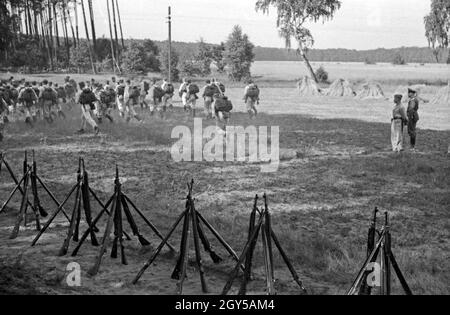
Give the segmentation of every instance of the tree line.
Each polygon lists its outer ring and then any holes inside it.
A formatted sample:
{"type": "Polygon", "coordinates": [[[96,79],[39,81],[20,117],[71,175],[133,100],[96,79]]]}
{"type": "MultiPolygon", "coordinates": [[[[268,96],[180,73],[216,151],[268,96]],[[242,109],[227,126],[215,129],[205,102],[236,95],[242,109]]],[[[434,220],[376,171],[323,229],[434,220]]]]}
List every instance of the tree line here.
{"type": "Polygon", "coordinates": [[[95,17],[92,0],[0,0],[0,61],[3,66],[22,67],[28,67],[40,69],[56,70],[62,68],[67,69],[75,65],[81,55],[88,55],[90,67],[94,73],[105,60],[102,58],[107,48],[111,65],[111,69],[120,71],[120,66],[117,61],[125,47],[119,5],[117,0],[104,0],[107,8],[110,33],[109,39],[103,38],[98,39],[95,24],[95,17]]]}
{"type": "MultiPolygon", "coordinates": [[[[395,58],[400,56],[404,59],[406,63],[446,63],[449,50],[444,48],[438,51],[437,58],[434,52],[427,47],[403,47],[401,48],[389,49],[379,48],[381,49],[368,50],[330,49],[310,49],[308,52],[309,60],[316,62],[364,62],[369,64],[374,63],[395,63],[395,58]]],[[[255,61],[297,61],[301,58],[295,50],[291,50],[278,48],[255,47],[255,61]]]]}

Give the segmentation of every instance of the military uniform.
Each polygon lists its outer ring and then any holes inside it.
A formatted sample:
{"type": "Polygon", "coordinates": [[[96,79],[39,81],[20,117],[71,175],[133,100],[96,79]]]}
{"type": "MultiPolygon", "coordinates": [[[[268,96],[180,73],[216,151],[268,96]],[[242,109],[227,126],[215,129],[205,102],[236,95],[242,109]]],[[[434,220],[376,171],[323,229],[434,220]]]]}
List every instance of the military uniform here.
{"type": "MultiPolygon", "coordinates": [[[[415,149],[416,144],[417,130],[417,123],[419,120],[419,116],[418,112],[419,108],[419,101],[416,96],[414,96],[409,98],[408,105],[407,113],[408,121],[408,133],[410,137],[411,149],[415,149]]],[[[416,92],[417,91],[410,90],[409,92],[415,94],[416,92]]]]}
{"type": "Polygon", "coordinates": [[[246,109],[252,119],[253,115],[257,116],[258,112],[256,108],[256,105],[259,104],[259,90],[255,83],[251,83],[245,88],[244,95],[244,100],[246,104],[246,109]],[[258,96],[249,95],[249,91],[254,90],[252,89],[257,89],[258,91],[258,96]]]}
{"type": "Polygon", "coordinates": [[[213,90],[215,89],[213,84],[212,83],[208,83],[203,89],[203,94],[202,94],[204,101],[204,108],[205,114],[208,119],[212,118],[213,115],[212,108],[214,100],[213,95],[211,95],[213,90]]]}
{"type": "MultiPolygon", "coordinates": [[[[93,116],[93,111],[95,108],[95,102],[92,102],[88,104],[81,104],[84,102],[81,102],[81,98],[84,97],[83,93],[89,94],[90,93],[94,94],[93,93],[92,91],[87,91],[90,89],[85,89],[84,91],[80,91],[77,96],[76,99],[77,104],[80,104],[82,113],[81,119],[81,121],[82,119],[80,132],[84,132],[85,127],[86,129],[86,124],[87,124],[91,125],[95,132],[98,133],[99,131],[97,124],[94,119],[93,116]]],[[[95,94],[89,96],[93,99],[96,99],[95,94]]]]}
{"type": "Polygon", "coordinates": [[[393,110],[392,118],[391,123],[391,141],[392,147],[394,152],[400,152],[404,149],[403,145],[404,139],[404,126],[408,121],[405,109],[401,103],[402,95],[395,95],[395,102],[396,104],[393,110]]]}

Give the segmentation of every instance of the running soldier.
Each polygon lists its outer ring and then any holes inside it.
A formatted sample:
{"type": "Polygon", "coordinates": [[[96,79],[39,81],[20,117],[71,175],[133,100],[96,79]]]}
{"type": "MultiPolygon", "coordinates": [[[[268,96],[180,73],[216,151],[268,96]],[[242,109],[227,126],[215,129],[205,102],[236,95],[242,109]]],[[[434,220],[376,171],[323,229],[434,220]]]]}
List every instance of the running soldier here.
{"type": "Polygon", "coordinates": [[[233,107],[231,102],[225,95],[217,92],[214,96],[213,110],[214,116],[216,120],[216,126],[219,134],[226,136],[226,127],[228,123],[231,116],[230,112],[232,111],[233,107]]]}
{"type": "Polygon", "coordinates": [[[188,98],[187,97],[188,93],[188,89],[187,88],[189,84],[188,80],[185,77],[179,89],[179,97],[181,98],[184,109],[184,111],[187,111],[187,102],[188,98]]]}
{"type": "Polygon", "coordinates": [[[63,119],[64,121],[66,118],[66,117],[63,111],[63,104],[64,106],[67,102],[67,95],[64,86],[60,86],[57,84],[55,84],[55,89],[57,93],[57,103],[56,108],[58,117],[63,119]]]}
{"type": "Polygon", "coordinates": [[[260,99],[260,91],[258,87],[253,81],[249,80],[249,82],[245,89],[244,98],[244,103],[245,101],[247,111],[249,115],[250,119],[252,119],[257,116],[258,112],[255,105],[259,105],[260,99]]]}
{"type": "Polygon", "coordinates": [[[82,121],[80,130],[78,130],[77,134],[84,134],[86,126],[87,123],[93,127],[96,136],[100,131],[93,117],[93,112],[95,109],[95,103],[98,101],[94,93],[88,88],[87,88],[85,83],[81,82],[79,85],[81,91],[77,97],[77,103],[81,105],[81,110],[82,114],[81,119],[82,121]]]}
{"type": "Polygon", "coordinates": [[[186,103],[187,109],[191,112],[193,117],[195,118],[196,114],[196,103],[198,98],[199,98],[197,94],[201,91],[200,90],[199,87],[195,84],[190,81],[192,80],[188,80],[188,84],[187,89],[188,91],[186,97],[186,103]]]}
{"type": "Polygon", "coordinates": [[[130,122],[132,118],[135,118],[138,122],[142,122],[142,120],[137,114],[134,108],[134,106],[140,105],[140,101],[141,93],[138,87],[133,85],[131,85],[131,81],[129,80],[128,79],[127,84],[124,96],[125,105],[127,116],[125,121],[130,122]]]}
{"type": "Polygon", "coordinates": [[[161,119],[165,118],[164,117],[164,113],[165,113],[167,109],[165,104],[163,104],[163,98],[165,97],[166,93],[162,87],[157,84],[156,80],[154,80],[151,89],[151,100],[150,113],[152,117],[157,111],[159,114],[161,119]]]}
{"type": "Polygon", "coordinates": [[[407,114],[408,118],[408,133],[410,137],[411,150],[416,152],[417,123],[419,120],[419,113],[418,115],[419,107],[419,101],[417,98],[417,91],[416,91],[412,89],[408,89],[408,99],[409,97],[408,104],[407,114]]]}
{"type": "Polygon", "coordinates": [[[175,89],[172,83],[168,82],[166,78],[165,80],[164,78],[163,83],[161,86],[162,89],[165,93],[163,97],[163,107],[169,110],[172,110],[173,108],[173,104],[172,102],[175,91],[175,89]]]}
{"type": "Polygon", "coordinates": [[[125,105],[125,93],[126,87],[123,80],[120,80],[118,86],[117,84],[116,92],[117,100],[117,104],[120,116],[123,118],[125,118],[125,110],[126,112],[125,105]]]}
{"type": "Polygon", "coordinates": [[[33,127],[33,122],[37,122],[36,109],[36,105],[38,101],[38,97],[35,92],[30,83],[26,82],[24,87],[21,91],[19,95],[19,101],[23,106],[23,108],[25,112],[25,123],[29,125],[31,127],[33,127]]]}
{"type": "Polygon", "coordinates": [[[111,114],[114,104],[116,98],[114,90],[112,90],[108,85],[104,88],[98,83],[96,90],[96,96],[99,101],[96,104],[96,115],[99,123],[102,123],[103,117],[107,118],[112,124],[114,121],[112,117],[111,114]]]}
{"type": "Polygon", "coordinates": [[[207,80],[206,83],[205,87],[203,88],[203,92],[202,96],[204,100],[204,109],[207,119],[212,119],[213,117],[212,107],[214,100],[214,95],[218,92],[216,86],[212,84],[211,80],[207,80]]]}
{"type": "Polygon", "coordinates": [[[141,109],[146,109],[150,107],[146,101],[146,99],[149,93],[150,89],[151,88],[149,83],[145,80],[143,80],[141,84],[140,90],[141,92],[140,99],[140,103],[141,109]]]}
{"type": "Polygon", "coordinates": [[[41,102],[41,110],[42,116],[49,124],[53,123],[57,115],[52,111],[52,108],[57,105],[57,95],[56,91],[52,88],[49,82],[45,80],[41,89],[41,94],[40,92],[39,98],[41,102]]]}
{"type": "MultiPolygon", "coordinates": [[[[65,82],[65,83],[64,87],[67,99],[69,103],[74,104],[76,103],[76,97],[77,91],[76,82],[75,85],[70,81],[70,77],[69,80],[65,82]]],[[[69,106],[69,109],[71,109],[71,106],[69,106]]]]}

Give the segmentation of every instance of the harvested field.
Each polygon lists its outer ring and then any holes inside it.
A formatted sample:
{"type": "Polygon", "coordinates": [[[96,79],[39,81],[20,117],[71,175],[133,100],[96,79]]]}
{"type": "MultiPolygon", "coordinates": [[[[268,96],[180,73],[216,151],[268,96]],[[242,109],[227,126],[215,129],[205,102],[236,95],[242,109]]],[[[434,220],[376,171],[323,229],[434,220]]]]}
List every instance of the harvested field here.
{"type": "MultiPolygon", "coordinates": [[[[312,294],[343,294],[350,286],[364,259],[367,230],[372,209],[376,206],[391,211],[394,252],[415,294],[449,294],[448,255],[450,251],[449,224],[450,168],[448,150],[450,131],[419,130],[419,152],[397,155],[389,151],[389,124],[348,119],[319,119],[293,112],[289,114],[262,114],[250,122],[245,114],[233,114],[232,125],[280,126],[280,148],[296,152],[282,161],[277,173],[261,174],[259,165],[240,163],[174,163],[169,153],[172,129],[180,124],[192,127],[193,122],[178,108],[166,122],[146,116],[145,124],[103,124],[101,136],[73,136],[79,123],[78,112],[67,122],[58,122],[51,128],[42,124],[28,131],[22,122],[9,126],[0,151],[7,151],[7,159],[18,173],[20,169],[24,149],[35,149],[41,177],[46,181],[60,201],[75,182],[77,158],[84,155],[93,188],[104,201],[112,194],[115,163],[119,165],[123,180],[123,189],[137,204],[162,232],[166,232],[184,208],[187,182],[193,177],[196,181],[194,191],[197,209],[211,222],[236,251],[242,251],[254,195],[267,192],[275,230],[306,286],[312,294]]],[[[6,213],[0,215],[0,266],[0,293],[81,294],[171,294],[175,292],[175,282],[169,279],[176,261],[166,252],[144,276],[137,286],[129,284],[159,242],[147,228],[142,233],[152,241],[151,248],[141,249],[135,241],[125,243],[130,265],[124,266],[106,256],[98,277],[90,278],[85,274],[93,264],[97,251],[86,244],[77,258],[56,258],[68,226],[61,218],[35,249],[28,246],[36,233],[31,229],[21,231],[18,239],[11,242],[8,238],[20,200],[15,198],[6,213]],[[82,287],[71,290],[65,283],[66,265],[74,260],[82,267],[82,287]]],[[[212,293],[220,293],[234,264],[229,258],[222,265],[214,265],[204,256],[206,277],[212,293]]],[[[299,294],[298,289],[277,255],[276,266],[277,288],[281,294],[299,294]]],[[[262,249],[258,248],[254,281],[249,288],[250,293],[264,294],[262,249]]],[[[185,294],[201,295],[201,287],[192,261],[185,286],[185,294]]],[[[0,200],[4,200],[14,185],[2,170],[0,181],[0,200]]],[[[228,257],[214,240],[215,247],[223,257],[228,257]]],[[[43,204],[52,205],[47,197],[42,197],[43,204]]],[[[395,282],[394,293],[400,293],[399,285],[395,282]]],[[[175,246],[180,239],[177,234],[172,241],[175,246]]],[[[230,95],[238,95],[239,90],[232,90],[230,95]]]]}

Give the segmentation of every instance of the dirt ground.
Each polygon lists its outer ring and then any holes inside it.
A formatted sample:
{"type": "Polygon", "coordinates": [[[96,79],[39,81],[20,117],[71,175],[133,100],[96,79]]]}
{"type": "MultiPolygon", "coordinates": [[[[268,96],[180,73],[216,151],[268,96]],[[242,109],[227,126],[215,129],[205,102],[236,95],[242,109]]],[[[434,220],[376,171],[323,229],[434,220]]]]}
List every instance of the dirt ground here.
{"type": "MultiPolygon", "coordinates": [[[[278,172],[267,174],[260,172],[260,165],[245,163],[175,163],[170,156],[171,130],[180,124],[192,127],[193,121],[178,108],[165,122],[145,114],[146,122],[142,124],[118,122],[114,125],[104,124],[100,135],[73,135],[79,123],[77,108],[73,108],[68,121],[60,121],[51,127],[41,124],[30,130],[21,122],[7,127],[6,137],[0,148],[16,173],[20,173],[24,150],[35,150],[40,175],[61,202],[75,182],[78,156],[84,157],[92,186],[104,203],[113,194],[114,166],[119,165],[124,191],[162,232],[166,233],[184,208],[187,182],[194,178],[196,207],[239,254],[245,244],[249,216],[255,194],[267,194],[273,218],[274,229],[310,294],[345,294],[364,261],[367,230],[374,206],[391,212],[394,251],[414,294],[450,294],[449,283],[450,224],[449,217],[450,193],[449,131],[419,131],[419,153],[393,154],[389,149],[390,130],[387,124],[362,122],[354,120],[321,120],[300,115],[262,115],[250,122],[245,114],[234,114],[232,124],[238,126],[280,126],[280,144],[282,151],[282,161],[278,172]]],[[[35,235],[31,217],[28,229],[22,229],[18,239],[8,240],[21,199],[15,197],[0,218],[0,293],[27,294],[174,294],[177,283],[169,279],[177,259],[166,250],[135,287],[130,282],[158,245],[159,239],[139,220],[144,235],[151,240],[152,246],[142,249],[135,239],[125,243],[129,266],[124,266],[106,254],[98,276],[91,278],[86,273],[93,264],[99,249],[85,244],[78,257],[56,257],[67,232],[67,222],[61,215],[36,247],[29,247],[35,235]],[[72,262],[79,262],[82,272],[82,287],[72,289],[66,285],[67,265],[72,262]]],[[[226,261],[216,266],[203,252],[207,280],[211,294],[220,293],[234,264],[217,241],[208,233],[215,248],[226,261]]],[[[301,294],[280,258],[276,255],[277,288],[280,294],[301,294]]],[[[248,288],[251,294],[264,294],[262,249],[258,248],[255,261],[255,279],[248,288]]],[[[201,295],[200,280],[195,268],[193,250],[184,294],[201,295]]],[[[0,201],[5,200],[15,185],[2,167],[0,178],[0,201]]],[[[57,209],[41,189],[41,200],[51,214],[57,209]]],[[[171,241],[175,247],[179,247],[180,233],[180,229],[171,241]]],[[[394,286],[395,293],[401,294],[397,281],[394,286]]],[[[70,200],[66,209],[71,209],[74,200],[70,200]]],[[[99,225],[102,232],[105,225],[104,219],[99,225]]],[[[96,204],[93,212],[101,211],[96,204]]]]}

